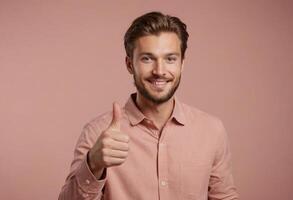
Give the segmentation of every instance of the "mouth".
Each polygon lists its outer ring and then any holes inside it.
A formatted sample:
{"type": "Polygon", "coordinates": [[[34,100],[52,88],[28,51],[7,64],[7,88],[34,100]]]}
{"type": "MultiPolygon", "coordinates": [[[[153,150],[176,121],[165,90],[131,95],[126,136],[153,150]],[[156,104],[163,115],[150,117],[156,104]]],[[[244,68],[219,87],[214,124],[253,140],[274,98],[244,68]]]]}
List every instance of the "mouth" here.
{"type": "Polygon", "coordinates": [[[163,79],[148,79],[147,81],[149,82],[153,89],[154,88],[156,90],[163,90],[168,83],[172,81],[171,80],[163,79]]]}

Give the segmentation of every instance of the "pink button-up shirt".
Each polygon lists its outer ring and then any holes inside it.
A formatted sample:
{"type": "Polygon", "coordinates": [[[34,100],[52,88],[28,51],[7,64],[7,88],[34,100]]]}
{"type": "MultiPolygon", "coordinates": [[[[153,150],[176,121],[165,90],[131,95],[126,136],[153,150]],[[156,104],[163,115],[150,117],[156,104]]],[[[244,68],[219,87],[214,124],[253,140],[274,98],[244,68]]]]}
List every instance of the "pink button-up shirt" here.
{"type": "Polygon", "coordinates": [[[176,98],[172,115],[160,133],[151,120],[147,119],[136,106],[133,99],[135,94],[132,94],[128,101],[122,110],[121,131],[128,134],[130,138],[129,144],[130,148],[126,161],[122,165],[107,168],[105,178],[101,180],[97,180],[90,170],[87,161],[87,152],[95,143],[101,132],[109,126],[112,118],[112,111],[108,112],[96,118],[85,126],[79,139],[76,146],[70,172],[59,196],[59,200],[93,199],[98,200],[179,200],[189,199],[198,200],[234,200],[238,199],[231,172],[231,161],[226,132],[220,120],[198,109],[182,103],[176,98]]]}

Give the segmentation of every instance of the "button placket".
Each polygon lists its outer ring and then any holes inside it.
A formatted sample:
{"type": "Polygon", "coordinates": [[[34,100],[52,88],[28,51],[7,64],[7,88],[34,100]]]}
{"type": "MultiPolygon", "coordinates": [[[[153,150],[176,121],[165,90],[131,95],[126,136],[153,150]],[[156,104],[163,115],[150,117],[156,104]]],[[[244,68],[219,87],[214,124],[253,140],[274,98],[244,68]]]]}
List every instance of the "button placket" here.
{"type": "Polygon", "coordinates": [[[158,169],[159,187],[159,191],[160,199],[167,200],[168,198],[168,174],[167,151],[167,144],[160,142],[158,145],[158,169]]]}

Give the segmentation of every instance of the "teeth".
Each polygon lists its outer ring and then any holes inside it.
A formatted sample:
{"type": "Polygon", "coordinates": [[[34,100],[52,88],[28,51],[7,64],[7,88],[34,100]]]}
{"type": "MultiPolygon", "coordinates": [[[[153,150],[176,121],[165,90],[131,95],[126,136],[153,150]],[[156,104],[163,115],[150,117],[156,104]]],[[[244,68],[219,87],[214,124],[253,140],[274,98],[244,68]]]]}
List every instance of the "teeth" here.
{"type": "Polygon", "coordinates": [[[153,84],[158,85],[162,85],[166,84],[166,81],[154,81],[153,84]]]}

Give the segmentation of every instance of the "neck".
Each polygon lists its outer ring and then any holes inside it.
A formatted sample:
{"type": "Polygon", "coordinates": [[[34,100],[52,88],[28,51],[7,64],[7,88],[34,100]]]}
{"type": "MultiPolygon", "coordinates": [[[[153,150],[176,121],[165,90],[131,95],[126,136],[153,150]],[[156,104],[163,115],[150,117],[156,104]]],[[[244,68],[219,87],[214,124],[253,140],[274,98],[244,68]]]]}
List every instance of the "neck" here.
{"type": "Polygon", "coordinates": [[[149,119],[152,120],[155,125],[160,129],[163,127],[170,117],[173,111],[174,103],[174,97],[171,98],[167,101],[163,103],[159,104],[154,103],[140,95],[139,92],[138,92],[136,96],[136,103],[139,108],[144,115],[149,119]]]}

